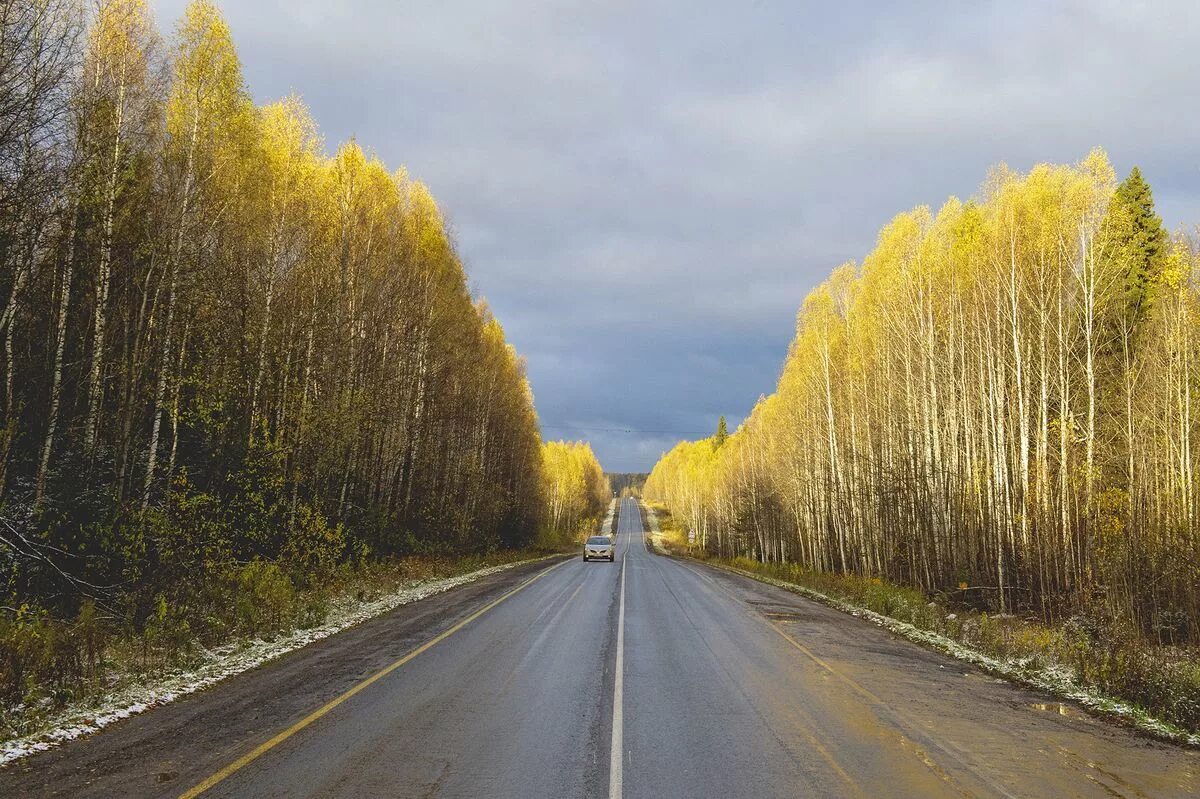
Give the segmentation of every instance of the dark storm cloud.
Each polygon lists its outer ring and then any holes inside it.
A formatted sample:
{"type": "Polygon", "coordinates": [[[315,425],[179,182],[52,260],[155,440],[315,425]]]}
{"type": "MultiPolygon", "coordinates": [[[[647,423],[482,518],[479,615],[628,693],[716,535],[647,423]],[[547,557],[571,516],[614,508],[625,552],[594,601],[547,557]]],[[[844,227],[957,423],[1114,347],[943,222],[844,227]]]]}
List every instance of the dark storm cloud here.
{"type": "MultiPolygon", "coordinates": [[[[1096,144],[1106,148],[1121,174],[1137,162],[1152,182],[1168,225],[1200,222],[1199,116],[1200,20],[1195,5],[1133,2],[877,4],[618,2],[431,3],[227,0],[223,3],[255,98],[264,101],[295,91],[305,98],[331,146],[351,136],[429,184],[451,222],[476,292],[485,296],[524,355],[547,436],[588,438],[611,470],[645,470],[684,431],[711,430],[722,412],[735,424],[774,383],[804,294],[840,262],[863,257],[882,223],[901,210],[973,193],[991,164],[1080,160],[1096,144]]],[[[159,0],[160,22],[168,29],[182,8],[182,0],[159,0]]]]}

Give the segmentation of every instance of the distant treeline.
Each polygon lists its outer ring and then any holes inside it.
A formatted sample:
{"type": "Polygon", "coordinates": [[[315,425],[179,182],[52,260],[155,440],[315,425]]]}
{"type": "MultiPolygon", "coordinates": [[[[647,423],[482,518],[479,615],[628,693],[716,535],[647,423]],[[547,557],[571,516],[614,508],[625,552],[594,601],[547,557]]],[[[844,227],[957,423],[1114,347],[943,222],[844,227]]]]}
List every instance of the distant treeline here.
{"type": "Polygon", "coordinates": [[[212,1],[190,3],[169,43],[159,38],[147,0],[105,0],[86,16],[77,0],[0,0],[0,536],[0,588],[6,613],[27,614],[39,606],[68,616],[89,599],[139,623],[156,612],[202,613],[223,603],[217,590],[250,561],[272,561],[300,582],[336,562],[401,553],[462,553],[533,543],[546,516],[540,436],[523,363],[484,304],[473,299],[443,218],[425,186],[386,166],[352,141],[328,156],[312,119],[295,96],[258,108],[250,100],[228,28],[212,1]]]}
{"type": "Polygon", "coordinates": [[[614,491],[619,495],[624,495],[628,492],[634,495],[640,495],[649,473],[605,473],[614,491]]]}
{"type": "Polygon", "coordinates": [[[874,251],[861,263],[841,266],[805,300],[777,391],[760,401],[740,430],[728,438],[680,444],[657,464],[646,485],[646,495],[662,500],[715,553],[802,564],[813,569],[878,576],[931,591],[957,591],[996,610],[1036,612],[1053,619],[1071,614],[1134,627],[1141,635],[1169,643],[1200,640],[1200,495],[1195,484],[1200,432],[1200,257],[1194,237],[1168,236],[1154,210],[1150,188],[1136,168],[1119,186],[1106,156],[1097,150],[1076,166],[1039,165],[1026,174],[997,167],[975,201],[950,200],[935,214],[923,207],[898,216],[881,231],[874,251]]]}

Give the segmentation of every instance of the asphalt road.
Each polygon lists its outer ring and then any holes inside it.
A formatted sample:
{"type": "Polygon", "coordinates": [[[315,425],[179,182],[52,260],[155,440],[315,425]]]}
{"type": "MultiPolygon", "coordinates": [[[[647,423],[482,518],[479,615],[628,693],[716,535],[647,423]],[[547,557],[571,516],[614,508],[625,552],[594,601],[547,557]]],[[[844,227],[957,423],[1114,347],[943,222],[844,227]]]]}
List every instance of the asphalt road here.
{"type": "Polygon", "coordinates": [[[645,547],[637,505],[626,499],[620,512],[616,563],[584,563],[578,558],[522,567],[406,607],[199,694],[0,771],[0,796],[180,796],[201,786],[205,797],[698,797],[1185,796],[1200,793],[1200,754],[1147,739],[905,641],[872,625],[747,578],[651,554],[645,547]]]}

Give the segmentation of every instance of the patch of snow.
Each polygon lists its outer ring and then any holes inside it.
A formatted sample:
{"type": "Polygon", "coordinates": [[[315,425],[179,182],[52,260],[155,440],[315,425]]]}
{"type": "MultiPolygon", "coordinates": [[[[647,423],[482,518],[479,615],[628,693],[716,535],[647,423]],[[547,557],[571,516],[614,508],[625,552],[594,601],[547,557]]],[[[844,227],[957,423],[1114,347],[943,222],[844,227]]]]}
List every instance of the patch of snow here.
{"type": "Polygon", "coordinates": [[[1074,670],[1060,664],[1036,666],[1027,659],[997,659],[940,634],[926,630],[797,584],[791,583],[722,564],[710,564],[722,569],[787,590],[875,624],[907,639],[974,665],[994,675],[1074,701],[1094,712],[1122,719],[1138,730],[1171,741],[1194,747],[1200,746],[1200,734],[1191,733],[1170,723],[1152,716],[1134,705],[1100,693],[1080,684],[1074,670]]]}
{"type": "Polygon", "coordinates": [[[205,661],[196,668],[169,673],[143,684],[128,686],[104,698],[98,707],[72,706],[50,718],[39,732],[0,742],[0,768],[16,760],[97,731],[108,725],[187,695],[399,607],[541,558],[534,558],[485,568],[470,573],[438,580],[408,582],[395,591],[377,599],[363,602],[346,597],[331,602],[326,621],[320,626],[286,633],[270,641],[257,639],[236,641],[204,653],[205,661]]]}

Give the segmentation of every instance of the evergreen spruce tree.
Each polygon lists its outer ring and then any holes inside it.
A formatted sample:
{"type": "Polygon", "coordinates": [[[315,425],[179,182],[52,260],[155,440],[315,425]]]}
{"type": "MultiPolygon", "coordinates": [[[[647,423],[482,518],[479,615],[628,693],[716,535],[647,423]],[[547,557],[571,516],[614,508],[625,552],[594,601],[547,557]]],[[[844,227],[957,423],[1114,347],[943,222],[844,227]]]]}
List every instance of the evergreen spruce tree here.
{"type": "Polygon", "coordinates": [[[1168,237],[1160,217],[1155,213],[1152,191],[1138,168],[1134,167],[1127,178],[1118,186],[1109,209],[1111,256],[1118,262],[1123,273],[1123,285],[1124,299],[1121,310],[1127,324],[1135,327],[1146,314],[1153,299],[1154,288],[1161,276],[1168,243],[1168,237]]]}

